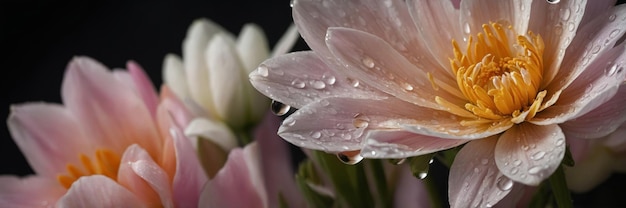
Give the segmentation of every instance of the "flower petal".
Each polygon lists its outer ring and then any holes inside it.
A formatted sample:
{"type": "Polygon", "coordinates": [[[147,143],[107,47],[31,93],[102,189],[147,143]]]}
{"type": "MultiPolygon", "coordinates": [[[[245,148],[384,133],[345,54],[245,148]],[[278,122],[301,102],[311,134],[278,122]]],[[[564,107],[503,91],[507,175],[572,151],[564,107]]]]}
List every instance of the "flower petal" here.
{"type": "Polygon", "coordinates": [[[475,35],[480,32],[483,32],[482,25],[492,22],[496,22],[510,24],[518,34],[526,34],[531,14],[530,8],[532,1],[510,1],[488,0],[466,0],[460,2],[460,22],[458,27],[462,28],[464,33],[467,35],[475,35]]]}
{"type": "Polygon", "coordinates": [[[557,102],[552,106],[539,113],[530,122],[542,125],[556,123],[561,123],[584,114],[602,104],[612,98],[618,90],[623,82],[626,75],[624,68],[626,64],[626,44],[623,43],[607,52],[607,54],[602,56],[597,59],[567,88],[562,92],[557,102]]]}
{"type": "Polygon", "coordinates": [[[529,19],[529,23],[528,27],[530,31],[541,36],[545,45],[543,63],[544,61],[544,76],[541,85],[541,89],[551,82],[555,77],[561,71],[570,71],[568,70],[558,70],[562,69],[561,65],[564,57],[568,57],[565,52],[572,40],[577,35],[576,31],[578,30],[580,22],[583,16],[585,8],[580,6],[586,3],[584,0],[563,0],[556,4],[551,4],[546,1],[532,1],[531,13],[529,19]]]}
{"type": "Polygon", "coordinates": [[[8,118],[7,123],[10,132],[13,139],[24,155],[30,165],[38,175],[53,178],[60,173],[66,172],[66,164],[80,164],[79,157],[80,152],[89,152],[93,147],[86,138],[86,134],[82,130],[81,125],[71,113],[61,105],[40,103],[27,103],[29,104],[16,105],[11,107],[11,113],[8,118]]]}
{"type": "Polygon", "coordinates": [[[202,191],[202,197],[200,198],[199,207],[268,207],[267,196],[264,189],[259,165],[256,157],[258,153],[256,143],[251,143],[243,149],[235,149],[231,151],[225,166],[219,171],[215,177],[206,184],[202,191]]]}
{"type": "Polygon", "coordinates": [[[142,98],[153,118],[155,118],[156,113],[156,109],[159,102],[155,87],[148,76],[140,65],[133,61],[127,61],[127,68],[139,95],[142,98]]]}
{"type": "Polygon", "coordinates": [[[237,39],[236,45],[237,53],[239,57],[246,74],[250,73],[256,66],[269,57],[269,48],[268,44],[267,39],[261,28],[257,24],[249,23],[244,25],[237,39]]]}
{"type": "Polygon", "coordinates": [[[19,178],[15,176],[5,176],[0,176],[0,207],[28,208],[29,207],[46,207],[51,206],[57,202],[57,201],[66,191],[56,180],[52,180],[48,177],[34,176],[30,176],[23,178],[19,178]]]}
{"type": "Polygon", "coordinates": [[[397,158],[399,159],[422,155],[447,149],[461,145],[469,141],[470,140],[456,139],[446,139],[418,134],[402,130],[396,129],[394,130],[375,130],[369,131],[366,142],[360,153],[364,158],[397,158]]]}
{"type": "Polygon", "coordinates": [[[269,207],[279,207],[279,198],[275,196],[282,195],[288,203],[289,207],[299,207],[304,206],[304,200],[299,190],[296,185],[293,171],[290,164],[292,164],[291,157],[287,143],[282,140],[276,133],[281,122],[280,118],[270,113],[266,113],[266,116],[259,126],[256,127],[254,137],[259,149],[260,161],[262,169],[263,180],[268,196],[269,207]]]}
{"type": "Polygon", "coordinates": [[[559,126],[555,124],[543,126],[534,125],[526,122],[512,127],[501,135],[495,147],[495,152],[496,164],[502,173],[513,180],[527,185],[531,185],[535,186],[547,178],[558,168],[565,153],[565,137],[559,126]]]}
{"type": "Polygon", "coordinates": [[[435,97],[438,96],[461,106],[468,101],[461,99],[462,95],[456,87],[446,88],[452,90],[437,90],[437,88],[433,87],[434,83],[443,83],[440,81],[430,81],[428,72],[408,61],[383,40],[370,34],[356,30],[344,28],[329,28],[326,40],[330,50],[348,70],[339,72],[353,77],[374,87],[379,90],[398,98],[417,105],[441,110],[443,107],[435,101],[435,97]]]}
{"type": "Polygon", "coordinates": [[[170,185],[170,178],[167,174],[151,157],[145,150],[135,143],[134,145],[129,146],[122,157],[118,174],[118,179],[119,183],[131,191],[146,204],[156,206],[173,207],[172,191],[170,185]]]}
{"type": "Polygon", "coordinates": [[[449,195],[451,207],[464,207],[468,206],[477,207],[490,207],[496,204],[510,192],[514,186],[514,182],[506,176],[502,174],[496,165],[494,159],[494,149],[499,139],[495,136],[487,138],[473,141],[465,145],[458,153],[450,169],[449,183],[449,195]]]}
{"type": "Polygon", "coordinates": [[[237,146],[237,140],[235,136],[231,130],[223,123],[214,121],[204,118],[197,118],[191,121],[191,122],[184,131],[186,136],[192,138],[199,137],[203,139],[207,139],[219,145],[223,150],[229,151],[237,146]]]}
{"type": "Polygon", "coordinates": [[[278,41],[274,47],[272,51],[271,57],[274,57],[288,53],[292,48],[300,37],[300,35],[295,25],[291,24],[283,35],[278,41]]]}
{"type": "Polygon", "coordinates": [[[424,41],[433,57],[438,63],[440,67],[432,67],[444,69],[442,70],[433,70],[434,75],[446,83],[452,83],[456,81],[454,76],[449,69],[450,64],[449,57],[454,57],[451,40],[455,40],[461,44],[465,44],[462,41],[464,36],[459,25],[459,17],[460,13],[458,9],[454,8],[453,2],[447,0],[433,1],[409,0],[407,3],[411,16],[417,27],[422,38],[429,41],[424,41]],[[441,28],[447,28],[442,31],[441,28]]]}
{"type": "Polygon", "coordinates": [[[418,32],[416,26],[412,21],[409,13],[404,2],[399,0],[380,1],[376,0],[347,1],[341,0],[315,1],[311,0],[298,0],[293,3],[293,17],[298,30],[310,48],[324,58],[331,58],[330,54],[324,41],[326,36],[326,30],[330,27],[342,27],[351,28],[369,33],[379,37],[387,42],[396,50],[405,52],[407,59],[415,56],[421,54],[428,57],[430,54],[425,49],[418,32]]]}
{"type": "Polygon", "coordinates": [[[205,51],[209,42],[216,33],[225,33],[226,31],[215,23],[207,19],[202,18],[194,21],[187,31],[187,35],[183,41],[183,49],[182,51],[184,59],[184,67],[190,94],[194,101],[206,109],[213,109],[213,101],[210,94],[206,93],[206,89],[210,89],[209,80],[209,75],[208,66],[205,59],[205,51]]]}
{"type": "Polygon", "coordinates": [[[190,93],[189,89],[182,59],[178,55],[172,54],[167,54],[164,59],[163,66],[162,77],[164,84],[168,85],[175,94],[182,98],[190,97],[190,93]]]}
{"type": "Polygon", "coordinates": [[[308,103],[328,97],[356,97],[376,99],[381,97],[382,93],[373,91],[370,87],[352,78],[349,78],[335,72],[331,69],[313,52],[296,52],[269,59],[262,63],[255,71],[250,74],[250,80],[253,86],[260,92],[269,97],[287,105],[297,108],[301,108],[308,103]]]}
{"type": "Polygon", "coordinates": [[[66,195],[59,199],[57,206],[62,207],[91,207],[96,208],[103,207],[101,208],[112,207],[143,207],[145,206],[134,194],[106,176],[100,175],[93,175],[91,176],[82,177],[72,184],[66,195]]]}
{"type": "Polygon", "coordinates": [[[113,73],[109,72],[107,68],[98,62],[88,57],[76,57],[69,64],[62,85],[62,94],[63,102],[76,118],[83,125],[90,142],[96,145],[104,145],[121,155],[129,144],[138,143],[151,152],[160,152],[160,140],[153,138],[159,138],[153,122],[145,122],[153,120],[148,109],[141,98],[134,91],[114,77],[113,73]]]}
{"type": "Polygon", "coordinates": [[[622,84],[615,95],[610,100],[584,115],[573,120],[568,121],[560,125],[564,132],[577,135],[578,138],[597,138],[606,136],[617,129],[619,127],[626,121],[626,85],[622,84]]]}
{"type": "Polygon", "coordinates": [[[206,58],[208,65],[209,87],[203,90],[209,89],[214,105],[214,111],[219,117],[233,126],[240,127],[246,121],[244,118],[246,111],[241,109],[246,109],[244,87],[241,83],[244,77],[244,70],[237,53],[235,46],[234,40],[227,36],[220,33],[215,35],[211,40],[206,51],[206,58]]]}
{"type": "MultiPolygon", "coordinates": [[[[172,149],[168,149],[164,154],[166,159],[169,157],[175,157],[175,171],[173,178],[172,186],[174,201],[176,207],[197,207],[201,188],[208,179],[191,144],[190,139],[185,136],[181,127],[177,125],[171,114],[167,109],[160,106],[157,116],[161,133],[167,139],[165,140],[172,143],[166,143],[166,146],[170,145],[173,146],[173,152],[176,155],[171,155],[172,149]]],[[[164,166],[171,166],[173,161],[167,161],[164,166]]],[[[168,167],[163,168],[167,171],[168,167]]]]}
{"type": "Polygon", "coordinates": [[[576,165],[572,167],[565,167],[565,172],[568,188],[577,193],[583,193],[589,191],[610,177],[613,171],[613,165],[615,164],[615,160],[608,150],[598,145],[591,150],[590,154],[586,155],[582,160],[576,162],[576,165]]]}
{"type": "MultiPolygon", "coordinates": [[[[607,11],[607,8],[604,8],[602,13],[597,16],[587,24],[579,28],[575,37],[565,52],[565,57],[568,59],[563,61],[561,68],[562,70],[546,72],[547,75],[558,77],[559,82],[554,81],[546,88],[550,91],[554,91],[561,90],[567,87],[579,77],[585,77],[580,74],[594,66],[589,65],[595,61],[616,52],[610,52],[613,48],[615,44],[626,31],[623,26],[626,25],[626,5],[622,4],[607,11]]],[[[545,28],[549,31],[554,30],[553,27],[545,28]]],[[[550,70],[555,70],[557,69],[547,68],[550,70]]],[[[549,52],[545,50],[544,54],[549,52]]]]}

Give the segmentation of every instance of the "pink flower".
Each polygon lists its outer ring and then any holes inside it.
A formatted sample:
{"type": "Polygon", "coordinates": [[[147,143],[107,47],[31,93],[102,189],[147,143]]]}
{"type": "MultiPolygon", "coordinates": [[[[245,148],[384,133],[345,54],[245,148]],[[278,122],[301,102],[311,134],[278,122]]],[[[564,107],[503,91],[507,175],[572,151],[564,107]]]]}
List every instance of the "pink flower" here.
{"type": "Polygon", "coordinates": [[[624,79],[625,49],[623,41],[618,42],[626,30],[626,5],[614,7],[612,1],[517,1],[461,1],[458,9],[449,1],[390,0],[382,1],[301,0],[294,2],[293,16],[300,33],[313,51],[291,53],[264,61],[250,76],[253,86],[268,97],[300,109],[284,121],[278,132],[286,140],[299,146],[331,152],[360,151],[361,156],[372,158],[403,158],[439,151],[464,144],[451,168],[449,187],[450,204],[454,207],[467,205],[486,206],[495,204],[512,191],[519,191],[519,184],[537,185],[553,173],[560,164],[566,148],[566,138],[599,138],[612,132],[626,119],[624,79]]]}
{"type": "Polygon", "coordinates": [[[190,143],[180,129],[190,120],[184,113],[183,105],[170,93],[163,93],[160,102],[152,84],[139,66],[133,62],[127,63],[128,71],[117,70],[112,72],[95,60],[85,57],[76,57],[68,65],[62,87],[63,105],[48,103],[29,103],[13,106],[8,125],[15,142],[20,148],[36,174],[25,178],[10,176],[0,176],[0,207],[68,206],[73,207],[139,207],[152,206],[175,207],[197,207],[201,187],[207,179],[200,166],[190,143]]]}

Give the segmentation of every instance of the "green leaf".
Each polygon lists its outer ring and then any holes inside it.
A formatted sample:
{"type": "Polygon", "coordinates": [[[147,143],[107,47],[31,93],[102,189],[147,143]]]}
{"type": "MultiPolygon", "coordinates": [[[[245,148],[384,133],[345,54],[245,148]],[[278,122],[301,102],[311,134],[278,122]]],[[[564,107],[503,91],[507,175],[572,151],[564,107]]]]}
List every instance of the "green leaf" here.
{"type": "Polygon", "coordinates": [[[389,189],[386,179],[384,168],[381,160],[374,159],[368,160],[370,169],[371,167],[373,179],[379,196],[374,197],[380,201],[376,202],[380,205],[376,207],[392,207],[392,198],[391,193],[392,193],[389,189]]]}
{"type": "Polygon", "coordinates": [[[573,167],[575,164],[575,162],[572,156],[571,152],[568,145],[567,147],[566,145],[566,151],[563,159],[561,163],[564,165],[571,167],[573,167]]]}
{"type": "MultiPolygon", "coordinates": [[[[311,207],[332,207],[335,202],[333,198],[329,196],[321,194],[311,188],[309,184],[319,184],[312,182],[318,180],[316,175],[311,161],[307,160],[300,164],[298,172],[295,177],[296,183],[298,187],[301,191],[305,199],[310,206],[311,207]]],[[[281,204],[282,207],[282,201],[281,204]]]]}
{"type": "Polygon", "coordinates": [[[559,166],[555,172],[551,175],[549,179],[552,190],[557,203],[557,206],[561,208],[569,208],[573,207],[571,195],[567,185],[563,168],[563,166],[559,166]]]}
{"type": "Polygon", "coordinates": [[[315,160],[319,163],[321,168],[329,177],[331,182],[335,188],[335,193],[340,207],[369,207],[374,206],[373,200],[365,174],[365,171],[362,163],[351,165],[344,164],[334,155],[333,155],[318,151],[314,151],[313,154],[315,160]]]}

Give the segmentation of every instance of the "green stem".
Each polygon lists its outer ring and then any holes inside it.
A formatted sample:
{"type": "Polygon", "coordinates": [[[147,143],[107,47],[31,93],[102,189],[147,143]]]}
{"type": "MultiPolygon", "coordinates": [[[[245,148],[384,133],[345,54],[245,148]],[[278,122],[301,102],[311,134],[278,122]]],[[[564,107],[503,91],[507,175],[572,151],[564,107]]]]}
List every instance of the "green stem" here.
{"type": "Polygon", "coordinates": [[[555,172],[550,176],[549,181],[552,188],[553,194],[556,200],[557,204],[558,207],[563,208],[573,208],[572,200],[565,178],[564,169],[563,171],[563,166],[559,166],[555,172]]]}
{"type": "Polygon", "coordinates": [[[433,177],[432,175],[431,175],[424,178],[423,181],[429,194],[430,201],[431,203],[431,207],[444,207],[440,197],[439,194],[436,182],[433,177]]]}
{"type": "Polygon", "coordinates": [[[373,159],[371,160],[370,161],[370,165],[375,183],[376,188],[378,191],[377,193],[379,194],[380,202],[379,202],[382,206],[383,207],[392,207],[392,203],[388,186],[386,182],[386,179],[385,174],[381,160],[373,159]]]}

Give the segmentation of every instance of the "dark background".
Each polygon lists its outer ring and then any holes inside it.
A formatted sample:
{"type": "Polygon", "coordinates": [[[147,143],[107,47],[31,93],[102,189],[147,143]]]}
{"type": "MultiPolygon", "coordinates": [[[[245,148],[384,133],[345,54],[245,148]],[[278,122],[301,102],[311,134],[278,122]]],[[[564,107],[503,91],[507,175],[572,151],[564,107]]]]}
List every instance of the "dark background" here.
{"type": "MultiPolygon", "coordinates": [[[[162,83],[161,74],[163,57],[168,53],[181,54],[182,41],[190,24],[197,18],[206,17],[221,25],[233,34],[238,34],[244,24],[254,22],[263,28],[272,48],[291,22],[291,10],[288,0],[239,0],[235,1],[215,0],[198,1],[190,0],[152,1],[148,0],[78,1],[58,1],[44,0],[8,1],[0,2],[0,48],[3,52],[0,58],[2,85],[2,96],[0,110],[0,118],[7,119],[11,104],[33,101],[42,101],[60,103],[60,89],[65,67],[72,57],[78,55],[86,55],[96,59],[110,68],[124,68],[127,60],[136,60],[146,71],[157,87],[162,83]]],[[[626,174],[616,174],[611,179],[589,194],[577,195],[575,201],[578,206],[626,206],[626,200],[623,196],[626,174]]],[[[32,171],[12,140],[4,123],[0,127],[0,174],[28,175],[32,171]]],[[[306,44],[299,40],[295,50],[307,50],[306,44]]]]}

